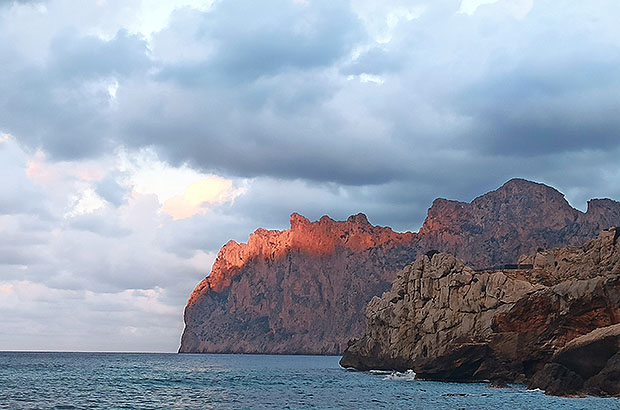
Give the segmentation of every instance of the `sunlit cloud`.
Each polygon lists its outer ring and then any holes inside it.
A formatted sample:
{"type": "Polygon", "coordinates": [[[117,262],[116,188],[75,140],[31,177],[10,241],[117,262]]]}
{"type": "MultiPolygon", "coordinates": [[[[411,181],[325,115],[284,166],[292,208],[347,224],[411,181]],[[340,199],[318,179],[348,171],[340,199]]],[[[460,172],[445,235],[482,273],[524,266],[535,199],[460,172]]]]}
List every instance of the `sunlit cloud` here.
{"type": "Polygon", "coordinates": [[[174,167],[160,160],[152,150],[145,149],[135,153],[125,152],[121,152],[119,158],[119,171],[127,175],[126,184],[133,187],[136,192],[142,194],[155,194],[162,205],[167,200],[174,196],[183,195],[187,189],[192,183],[205,177],[205,175],[187,166],[174,167]]]}
{"type": "Polygon", "coordinates": [[[15,293],[14,287],[13,284],[7,283],[4,283],[0,284],[0,295],[4,296],[2,297],[7,297],[15,293]]]}
{"type": "Polygon", "coordinates": [[[50,184],[65,179],[74,179],[82,181],[94,182],[103,179],[108,171],[107,164],[100,161],[67,161],[59,162],[49,161],[45,152],[39,150],[27,161],[26,168],[26,176],[33,181],[43,184],[50,184]]]}
{"type": "Polygon", "coordinates": [[[233,181],[216,176],[210,176],[192,184],[183,195],[175,196],[167,200],[163,205],[163,210],[170,215],[176,220],[186,219],[198,214],[203,214],[207,212],[209,205],[217,205],[232,201],[244,192],[243,188],[234,188],[233,181]]]}
{"type": "Polygon", "coordinates": [[[45,183],[50,181],[55,178],[55,174],[45,165],[45,156],[43,152],[39,151],[34,155],[34,157],[27,162],[26,173],[27,177],[34,181],[45,183]]]}

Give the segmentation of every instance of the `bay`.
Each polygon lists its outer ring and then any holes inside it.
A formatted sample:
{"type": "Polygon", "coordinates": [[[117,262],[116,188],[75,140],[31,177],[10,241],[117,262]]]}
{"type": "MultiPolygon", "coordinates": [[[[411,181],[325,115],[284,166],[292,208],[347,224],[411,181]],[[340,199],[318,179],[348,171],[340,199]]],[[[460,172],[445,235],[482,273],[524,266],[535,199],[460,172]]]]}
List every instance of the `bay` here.
{"type": "Polygon", "coordinates": [[[346,370],[337,365],[340,357],[330,356],[218,355],[198,354],[0,352],[0,409],[282,409],[286,408],[303,409],[317,408],[328,409],[537,409],[620,409],[620,399],[591,397],[583,398],[560,398],[547,396],[541,391],[530,391],[519,385],[504,389],[489,388],[483,383],[468,384],[415,381],[412,373],[372,372],[355,372],[346,370]]]}

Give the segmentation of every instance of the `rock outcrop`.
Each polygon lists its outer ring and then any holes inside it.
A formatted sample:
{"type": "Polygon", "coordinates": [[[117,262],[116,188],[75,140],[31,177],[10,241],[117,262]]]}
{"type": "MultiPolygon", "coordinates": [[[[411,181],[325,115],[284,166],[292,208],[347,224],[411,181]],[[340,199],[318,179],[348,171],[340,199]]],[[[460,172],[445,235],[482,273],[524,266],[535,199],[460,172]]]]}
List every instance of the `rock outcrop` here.
{"type": "Polygon", "coordinates": [[[337,222],[325,217],[313,223],[296,213],[291,218],[291,229],[284,231],[259,230],[251,235],[247,244],[228,243],[221,250],[214,264],[212,274],[202,281],[192,294],[185,311],[186,328],[182,336],[181,352],[220,352],[322,354],[339,353],[351,334],[361,334],[364,325],[363,312],[370,295],[381,293],[395,277],[395,273],[410,260],[412,234],[395,233],[390,229],[371,225],[363,214],[350,217],[346,222],[337,222]]]}
{"type": "Polygon", "coordinates": [[[530,382],[530,387],[544,389],[548,394],[561,395],[601,395],[620,396],[620,324],[599,328],[585,335],[575,338],[569,342],[555,354],[550,363],[546,364],[544,368],[535,374],[530,382]]]}
{"type": "Polygon", "coordinates": [[[620,203],[607,199],[594,199],[589,201],[587,212],[583,213],[571,207],[562,193],[548,186],[521,179],[513,179],[497,190],[481,196],[468,203],[439,199],[435,200],[422,227],[417,235],[419,247],[426,250],[435,249],[448,253],[465,260],[474,267],[483,268],[499,264],[514,263],[519,255],[531,254],[539,248],[550,249],[570,245],[578,246],[597,235],[602,230],[620,224],[620,203]]]}
{"type": "Polygon", "coordinates": [[[194,290],[185,309],[185,328],[181,342],[180,352],[308,353],[323,354],[341,354],[350,338],[361,336],[365,325],[363,310],[372,297],[387,290],[399,270],[428,250],[450,252],[462,259],[472,268],[482,268],[516,262],[520,254],[530,254],[539,249],[568,245],[580,245],[603,229],[620,224],[620,203],[609,200],[591,200],[586,214],[573,209],[559,192],[548,186],[514,178],[499,188],[468,203],[438,199],[429,210],[427,219],[418,233],[397,233],[388,228],[371,225],[362,213],[340,223],[325,216],[314,223],[297,214],[291,215],[291,229],[282,231],[260,229],[250,236],[247,245],[230,241],[221,249],[210,274],[194,290]]]}
{"type": "Polygon", "coordinates": [[[458,259],[443,253],[421,257],[399,273],[390,291],[372,299],[366,310],[368,325],[363,337],[350,343],[341,361],[342,366],[363,370],[374,369],[414,370],[419,379],[463,381],[491,380],[497,383],[520,382],[545,389],[552,394],[603,394],[616,395],[620,393],[620,349],[620,228],[611,228],[579,248],[572,247],[542,252],[520,260],[533,262],[528,269],[510,269],[477,272],[458,259]]]}

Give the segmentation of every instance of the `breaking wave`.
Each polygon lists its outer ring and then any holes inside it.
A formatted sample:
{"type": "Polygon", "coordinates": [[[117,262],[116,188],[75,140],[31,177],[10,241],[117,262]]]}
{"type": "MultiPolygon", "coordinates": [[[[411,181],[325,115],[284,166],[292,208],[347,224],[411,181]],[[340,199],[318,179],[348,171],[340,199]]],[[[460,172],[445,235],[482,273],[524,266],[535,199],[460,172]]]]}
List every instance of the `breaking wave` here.
{"type": "Polygon", "coordinates": [[[416,373],[412,370],[411,369],[404,372],[392,372],[386,376],[383,380],[400,381],[415,381],[415,377],[416,373]]]}

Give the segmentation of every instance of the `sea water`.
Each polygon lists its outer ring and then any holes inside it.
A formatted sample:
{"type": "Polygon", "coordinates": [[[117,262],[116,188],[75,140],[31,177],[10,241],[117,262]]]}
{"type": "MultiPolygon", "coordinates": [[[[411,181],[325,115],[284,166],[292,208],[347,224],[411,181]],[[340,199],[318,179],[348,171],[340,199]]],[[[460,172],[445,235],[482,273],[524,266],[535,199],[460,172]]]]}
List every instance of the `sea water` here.
{"type": "Polygon", "coordinates": [[[415,381],[413,373],[372,372],[356,372],[343,369],[338,365],[339,357],[311,356],[163,354],[75,353],[34,353],[9,352],[0,354],[0,409],[242,409],[246,408],[259,409],[311,408],[334,409],[560,409],[620,409],[620,399],[602,398],[560,398],[547,396],[539,391],[529,391],[523,386],[516,385],[509,388],[488,388],[486,384],[470,384],[415,381]]]}

